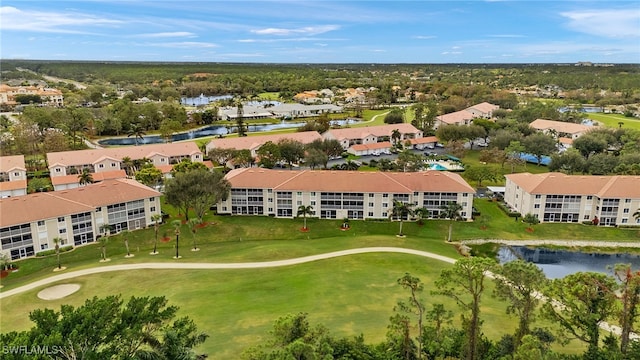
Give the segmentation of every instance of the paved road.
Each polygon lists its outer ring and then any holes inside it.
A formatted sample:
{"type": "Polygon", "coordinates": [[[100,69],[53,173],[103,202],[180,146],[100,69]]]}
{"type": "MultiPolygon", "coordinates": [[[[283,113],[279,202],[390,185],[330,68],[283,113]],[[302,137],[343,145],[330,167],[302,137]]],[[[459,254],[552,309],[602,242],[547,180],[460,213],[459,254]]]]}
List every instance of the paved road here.
{"type": "Polygon", "coordinates": [[[372,253],[402,253],[420,256],[446,262],[453,264],[455,259],[423,251],[417,250],[393,247],[370,247],[364,248],[351,249],[290,259],[263,262],[229,263],[144,263],[104,266],[74,271],[56,275],[10,290],[4,291],[0,293],[0,299],[35,289],[55,282],[72,279],[81,276],[117,271],[145,269],[158,269],[162,270],[171,269],[244,269],[267,268],[294,265],[326,259],[357,254],[372,253]]]}

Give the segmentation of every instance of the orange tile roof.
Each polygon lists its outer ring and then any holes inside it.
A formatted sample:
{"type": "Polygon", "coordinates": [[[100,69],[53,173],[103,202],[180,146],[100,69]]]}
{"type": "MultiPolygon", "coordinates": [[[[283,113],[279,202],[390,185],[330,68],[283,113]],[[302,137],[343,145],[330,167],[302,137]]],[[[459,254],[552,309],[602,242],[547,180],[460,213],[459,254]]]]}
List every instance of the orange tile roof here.
{"type": "Polygon", "coordinates": [[[369,150],[382,149],[389,148],[393,147],[391,143],[387,141],[387,142],[370,143],[366,144],[356,144],[351,146],[351,150],[352,149],[356,151],[369,150]]]}
{"type": "Polygon", "coordinates": [[[487,102],[484,102],[477,104],[470,107],[467,109],[474,109],[479,111],[483,113],[489,113],[500,108],[498,105],[495,105],[487,102]]]}
{"type": "Polygon", "coordinates": [[[565,122],[542,119],[537,119],[529,124],[530,126],[537,130],[545,130],[552,129],[558,132],[572,134],[583,132],[593,129],[593,127],[580,124],[565,122]]]}
{"type": "Polygon", "coordinates": [[[27,187],[27,180],[16,180],[14,181],[10,181],[0,182],[0,191],[8,191],[20,189],[26,189],[27,187]]]}
{"type": "MultiPolygon", "coordinates": [[[[94,182],[98,182],[110,179],[127,178],[126,170],[114,170],[112,171],[108,171],[96,173],[91,173],[94,182]]],[[[57,176],[51,177],[52,184],[55,186],[56,185],[71,184],[79,182],[79,174],[71,174],[73,175],[57,176]]]]}
{"type": "Polygon", "coordinates": [[[195,142],[177,142],[175,143],[155,144],[135,146],[130,146],[111,148],[57,152],[47,153],[47,160],[50,167],[57,164],[65,166],[92,164],[102,158],[111,158],[121,160],[127,156],[133,160],[151,157],[154,154],[161,154],[171,157],[191,155],[202,153],[195,142]]]}
{"type": "Polygon", "coordinates": [[[332,135],[336,139],[363,139],[370,135],[378,137],[386,136],[390,136],[394,130],[398,130],[402,134],[414,134],[422,132],[409,123],[401,123],[399,124],[390,124],[377,126],[331,129],[326,132],[332,135]]]}
{"type": "Polygon", "coordinates": [[[284,134],[276,134],[240,137],[217,139],[212,139],[207,145],[207,149],[218,148],[224,149],[249,150],[255,149],[270,141],[276,143],[284,139],[288,139],[301,142],[301,143],[306,144],[310,143],[316,140],[322,140],[321,135],[315,131],[307,131],[305,132],[299,132],[284,134]]]}
{"type": "Polygon", "coordinates": [[[412,193],[416,191],[431,192],[460,192],[471,193],[475,190],[456,173],[433,171],[406,173],[377,172],[340,171],[320,170],[274,170],[258,168],[242,168],[230,171],[226,177],[231,184],[233,188],[269,188],[278,191],[360,192],[375,193],[412,193]]]}
{"type": "Polygon", "coordinates": [[[640,198],[640,176],[623,176],[619,175],[611,176],[585,175],[568,175],[561,173],[546,173],[540,174],[522,173],[505,175],[506,178],[512,181],[530,194],[574,195],[593,195],[603,198],[640,198]]]}
{"type": "Polygon", "coordinates": [[[8,172],[14,169],[24,170],[26,171],[24,155],[17,155],[13,156],[0,156],[0,172],[8,172]]]}
{"type": "Polygon", "coordinates": [[[560,137],[559,139],[558,137],[558,141],[563,144],[571,145],[573,143],[573,139],[564,137],[560,137]]]}
{"type": "Polygon", "coordinates": [[[96,207],[144,199],[161,195],[162,194],[131,179],[114,179],[88,185],[84,187],[61,191],[38,193],[4,199],[0,199],[0,227],[5,227],[74,214],[94,211],[96,207]]]}
{"type": "Polygon", "coordinates": [[[440,140],[435,136],[426,136],[428,137],[424,137],[415,139],[411,139],[409,140],[412,145],[430,143],[436,143],[440,140]]]}
{"type": "Polygon", "coordinates": [[[439,120],[447,124],[455,124],[464,123],[465,121],[469,121],[474,119],[474,115],[468,111],[463,110],[441,115],[436,117],[439,120]]]}

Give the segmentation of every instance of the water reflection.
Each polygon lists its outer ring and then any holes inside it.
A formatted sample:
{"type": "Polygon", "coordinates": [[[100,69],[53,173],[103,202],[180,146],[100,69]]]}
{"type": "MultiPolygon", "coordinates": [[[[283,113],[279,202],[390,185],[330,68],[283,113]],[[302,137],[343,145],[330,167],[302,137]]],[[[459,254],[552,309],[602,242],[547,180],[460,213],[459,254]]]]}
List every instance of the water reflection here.
{"type": "Polygon", "coordinates": [[[631,264],[634,269],[640,268],[640,256],[626,253],[614,254],[608,254],[561,250],[555,250],[543,248],[530,248],[522,246],[502,246],[498,252],[497,259],[501,264],[518,259],[522,259],[534,263],[541,268],[548,278],[552,279],[561,278],[572,273],[589,271],[610,274],[612,273],[607,268],[619,263],[626,263],[631,264]]]}
{"type": "MultiPolygon", "coordinates": [[[[195,139],[210,136],[222,136],[237,132],[237,127],[232,125],[212,125],[187,132],[173,134],[170,141],[179,141],[195,139]]],[[[251,133],[256,132],[262,132],[275,130],[300,127],[306,124],[306,122],[291,122],[281,121],[283,122],[272,124],[254,124],[256,125],[247,124],[247,131],[251,133]]],[[[97,141],[101,145],[114,146],[136,145],[135,137],[119,137],[105,139],[97,141]]],[[[165,139],[158,135],[147,135],[142,138],[137,140],[137,145],[164,143],[165,139]]],[[[349,118],[341,120],[331,120],[331,126],[341,126],[358,123],[358,119],[349,118]]]]}

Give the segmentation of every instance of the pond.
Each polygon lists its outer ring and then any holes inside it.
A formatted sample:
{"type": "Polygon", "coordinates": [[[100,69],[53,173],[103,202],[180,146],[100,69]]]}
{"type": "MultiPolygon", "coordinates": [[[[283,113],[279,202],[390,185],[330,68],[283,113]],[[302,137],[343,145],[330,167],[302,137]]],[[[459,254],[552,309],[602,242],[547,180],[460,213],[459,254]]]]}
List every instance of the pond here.
{"type": "Polygon", "coordinates": [[[557,279],[578,272],[599,272],[611,275],[612,273],[608,268],[620,263],[630,264],[634,270],[640,269],[640,256],[626,253],[605,254],[563,250],[555,250],[544,248],[531,248],[523,246],[501,246],[498,252],[497,260],[502,264],[519,258],[536,264],[546,275],[550,279],[557,279]]]}
{"type": "MultiPolygon", "coordinates": [[[[187,132],[173,134],[170,141],[179,141],[195,139],[210,136],[221,136],[237,132],[237,128],[232,121],[227,125],[212,125],[187,132]]],[[[262,132],[282,129],[302,127],[307,122],[291,122],[281,121],[283,122],[272,124],[247,124],[247,132],[251,133],[256,132],[262,132]]],[[[98,141],[99,145],[112,146],[117,146],[136,145],[134,137],[117,137],[104,139],[98,141]]],[[[138,140],[138,144],[153,144],[164,143],[165,139],[158,135],[148,135],[138,140]]],[[[337,125],[341,126],[345,125],[358,123],[359,120],[350,118],[341,120],[331,120],[331,126],[337,125]]]]}

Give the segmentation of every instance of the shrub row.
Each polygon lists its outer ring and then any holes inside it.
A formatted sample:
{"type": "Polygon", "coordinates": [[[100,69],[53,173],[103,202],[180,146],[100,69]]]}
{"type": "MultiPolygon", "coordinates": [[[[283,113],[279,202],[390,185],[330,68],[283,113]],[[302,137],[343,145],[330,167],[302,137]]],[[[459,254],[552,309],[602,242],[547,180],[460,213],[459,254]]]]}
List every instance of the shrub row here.
{"type": "Polygon", "coordinates": [[[522,217],[522,215],[518,212],[512,211],[504,204],[499,202],[498,205],[499,208],[506,214],[510,217],[522,217]]]}
{"type": "MultiPolygon", "coordinates": [[[[43,251],[36,254],[36,257],[43,257],[53,255],[56,253],[55,249],[50,249],[52,250],[43,251]]],[[[60,253],[68,252],[69,251],[73,249],[73,246],[71,245],[67,245],[69,246],[64,246],[60,248],[60,253]]]]}

